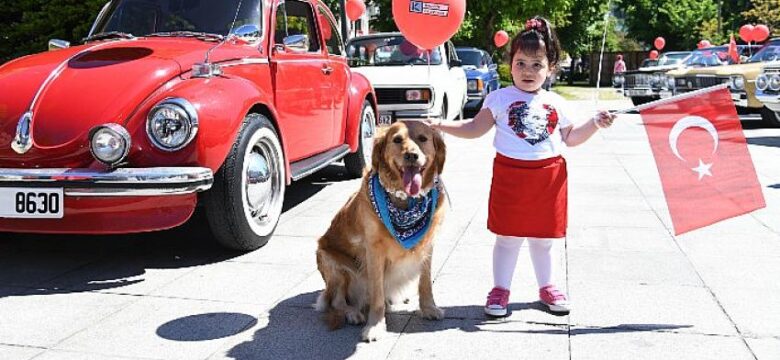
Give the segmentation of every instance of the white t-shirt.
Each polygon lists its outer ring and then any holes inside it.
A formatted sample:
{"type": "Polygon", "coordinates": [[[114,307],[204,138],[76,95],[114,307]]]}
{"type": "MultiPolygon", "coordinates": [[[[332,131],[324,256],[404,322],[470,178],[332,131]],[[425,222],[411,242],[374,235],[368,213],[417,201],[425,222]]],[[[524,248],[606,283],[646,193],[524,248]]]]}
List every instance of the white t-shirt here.
{"type": "Polygon", "coordinates": [[[496,126],[494,145],[498,153],[511,158],[523,160],[539,160],[560,156],[564,146],[560,130],[572,125],[572,119],[565,100],[557,94],[541,89],[536,94],[524,92],[513,85],[490,93],[486,98],[483,105],[483,109],[487,108],[492,112],[496,126]]]}

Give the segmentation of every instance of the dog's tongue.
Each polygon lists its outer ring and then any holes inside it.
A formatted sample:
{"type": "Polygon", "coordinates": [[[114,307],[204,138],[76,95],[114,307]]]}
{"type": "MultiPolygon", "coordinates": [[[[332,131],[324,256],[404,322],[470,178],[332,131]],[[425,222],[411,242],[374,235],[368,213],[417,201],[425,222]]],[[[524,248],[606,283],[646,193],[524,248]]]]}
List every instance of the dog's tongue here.
{"type": "Polygon", "coordinates": [[[421,187],[422,183],[422,176],[419,168],[415,167],[405,167],[403,173],[404,190],[407,194],[411,196],[417,196],[420,192],[421,187]]]}

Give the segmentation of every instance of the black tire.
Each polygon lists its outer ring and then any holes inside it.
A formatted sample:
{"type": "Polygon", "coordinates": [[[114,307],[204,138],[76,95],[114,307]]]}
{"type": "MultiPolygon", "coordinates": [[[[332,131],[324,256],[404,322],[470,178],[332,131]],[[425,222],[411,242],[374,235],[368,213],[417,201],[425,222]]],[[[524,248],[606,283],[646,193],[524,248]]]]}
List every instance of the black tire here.
{"type": "Polygon", "coordinates": [[[761,108],[761,116],[763,121],[766,126],[774,128],[780,128],[780,113],[772,111],[772,110],[766,107],[761,108]]]}
{"type": "Polygon", "coordinates": [[[372,105],[369,100],[365,100],[361,112],[359,131],[358,148],[356,152],[348,154],[344,157],[344,162],[347,173],[350,177],[355,178],[361,177],[366,167],[370,166],[371,162],[371,156],[373,145],[373,139],[376,129],[376,116],[372,105]]]}
{"type": "Polygon", "coordinates": [[[253,113],[246,116],[233,146],[224,163],[216,174],[212,188],[204,194],[204,205],[208,221],[213,234],[220,244],[233,250],[250,251],[262,247],[269,241],[278,223],[282,208],[286,182],[284,157],[276,129],[269,119],[262,115],[253,113]]]}

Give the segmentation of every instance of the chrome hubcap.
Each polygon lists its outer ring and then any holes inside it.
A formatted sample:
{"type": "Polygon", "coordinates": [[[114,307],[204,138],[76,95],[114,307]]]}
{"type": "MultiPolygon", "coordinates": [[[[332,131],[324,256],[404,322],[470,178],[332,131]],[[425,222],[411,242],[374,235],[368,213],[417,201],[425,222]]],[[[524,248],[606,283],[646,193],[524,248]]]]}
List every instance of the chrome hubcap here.
{"type": "Polygon", "coordinates": [[[247,149],[244,159],[243,185],[244,189],[244,201],[245,213],[254,231],[261,236],[267,235],[272,231],[281,212],[283,192],[283,172],[280,153],[274,140],[258,132],[249,140],[253,145],[247,149]]]}
{"type": "Polygon", "coordinates": [[[372,159],[373,142],[373,138],[375,133],[376,119],[373,110],[369,107],[367,107],[363,115],[362,120],[362,124],[361,128],[362,130],[361,139],[361,143],[363,150],[363,155],[365,164],[370,164],[372,159]]]}

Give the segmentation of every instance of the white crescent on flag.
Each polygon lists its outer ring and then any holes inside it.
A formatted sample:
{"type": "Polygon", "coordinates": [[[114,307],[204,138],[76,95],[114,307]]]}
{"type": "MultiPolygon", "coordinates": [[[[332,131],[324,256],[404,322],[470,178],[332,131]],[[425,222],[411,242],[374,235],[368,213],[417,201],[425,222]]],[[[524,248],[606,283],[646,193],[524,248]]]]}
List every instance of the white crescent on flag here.
{"type": "Polygon", "coordinates": [[[699,116],[686,116],[675,123],[670,132],[669,137],[669,143],[672,150],[676,157],[683,161],[686,161],[679,153],[677,142],[680,135],[687,129],[697,127],[701,128],[709,133],[713,139],[713,148],[712,155],[717,151],[719,139],[717,131],[714,125],[708,120],[699,116]]]}
{"type": "MultiPolygon", "coordinates": [[[[677,121],[672,128],[669,134],[669,143],[673,152],[678,159],[685,161],[685,160],[679,153],[677,145],[679,136],[687,129],[697,127],[707,131],[713,139],[713,154],[717,151],[719,140],[717,129],[715,127],[709,120],[699,116],[687,116],[677,121]]],[[[710,170],[712,163],[708,164],[699,159],[699,165],[691,170],[697,173],[700,181],[705,176],[713,176],[710,170]]]]}

